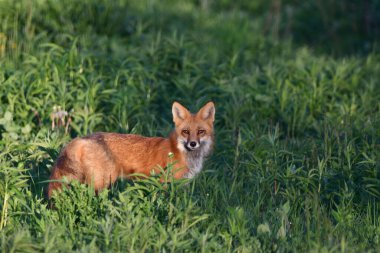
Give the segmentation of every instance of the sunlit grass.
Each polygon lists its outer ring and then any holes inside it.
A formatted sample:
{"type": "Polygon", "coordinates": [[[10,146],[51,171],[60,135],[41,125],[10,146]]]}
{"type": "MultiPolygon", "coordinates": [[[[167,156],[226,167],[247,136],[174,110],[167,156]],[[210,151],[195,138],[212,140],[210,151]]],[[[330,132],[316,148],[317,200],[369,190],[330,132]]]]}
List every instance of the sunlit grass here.
{"type": "Polygon", "coordinates": [[[69,1],[5,1],[0,1],[0,245],[1,252],[34,251],[57,252],[61,251],[150,252],[281,252],[380,251],[380,221],[379,214],[380,178],[379,173],[380,141],[380,57],[376,52],[360,57],[333,58],[326,55],[316,55],[311,48],[293,46],[290,41],[278,42],[260,30],[263,20],[235,10],[216,12],[203,9],[190,0],[184,4],[174,1],[107,1],[103,0],[69,1]],[[90,187],[74,184],[55,199],[55,209],[49,209],[45,194],[49,174],[61,148],[74,137],[100,131],[166,136],[172,129],[171,103],[176,100],[195,111],[210,99],[216,103],[216,142],[214,152],[197,178],[185,184],[179,182],[164,186],[156,177],[133,182],[121,179],[111,188],[96,195],[90,187]],[[68,113],[71,120],[67,129],[58,126],[52,129],[51,114],[59,109],[68,113]]]}

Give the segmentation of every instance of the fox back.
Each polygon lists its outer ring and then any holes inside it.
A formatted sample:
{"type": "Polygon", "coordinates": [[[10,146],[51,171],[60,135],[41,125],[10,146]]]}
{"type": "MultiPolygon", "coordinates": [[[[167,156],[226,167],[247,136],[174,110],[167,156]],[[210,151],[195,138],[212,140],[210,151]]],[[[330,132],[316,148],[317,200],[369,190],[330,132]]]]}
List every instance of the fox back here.
{"type": "Polygon", "coordinates": [[[187,109],[177,102],[174,102],[172,108],[173,120],[175,127],[168,138],[156,137],[146,137],[130,134],[106,133],[97,133],[81,138],[75,138],[63,149],[53,168],[48,189],[48,198],[51,198],[54,191],[61,188],[63,177],[68,181],[77,180],[82,183],[92,184],[95,190],[99,191],[113,183],[120,177],[134,178],[129,175],[136,173],[140,174],[151,175],[152,171],[159,173],[160,169],[167,167],[168,163],[173,163],[173,175],[174,179],[185,178],[192,178],[201,171],[204,159],[209,155],[213,147],[214,135],[213,125],[215,116],[215,105],[210,101],[195,114],[190,113],[187,109]]]}

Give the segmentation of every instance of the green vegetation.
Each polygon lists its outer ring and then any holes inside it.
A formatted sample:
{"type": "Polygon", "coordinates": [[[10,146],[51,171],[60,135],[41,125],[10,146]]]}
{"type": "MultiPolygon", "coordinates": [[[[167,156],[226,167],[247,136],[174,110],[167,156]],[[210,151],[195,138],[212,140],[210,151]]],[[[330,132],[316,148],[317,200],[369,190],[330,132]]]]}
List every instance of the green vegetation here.
{"type": "MultiPolygon", "coordinates": [[[[90,0],[79,1],[61,0],[0,0],[0,252],[142,252],[343,252],[380,252],[380,54],[376,49],[376,31],[360,34],[348,33],[328,44],[321,44],[325,30],[315,31],[315,41],[311,30],[302,38],[302,29],[318,26],[315,12],[310,15],[313,5],[302,5],[294,12],[299,19],[289,28],[272,26],[267,14],[270,8],[261,1],[218,1],[90,0]],[[194,111],[211,99],[216,103],[216,148],[198,178],[184,185],[181,181],[166,186],[151,178],[135,182],[120,180],[116,185],[97,196],[87,186],[76,184],[56,199],[56,210],[49,209],[44,194],[49,174],[62,146],[74,137],[101,131],[167,136],[172,128],[171,105],[175,99],[194,111]],[[71,120],[67,134],[63,126],[52,129],[51,114],[57,110],[67,110],[71,120]],[[357,52],[351,50],[361,44],[357,52]]],[[[374,18],[379,8],[375,1],[368,1],[374,18]]],[[[351,13],[346,17],[359,22],[360,16],[351,13]]],[[[334,21],[332,15],[327,15],[325,26],[334,21]]]]}

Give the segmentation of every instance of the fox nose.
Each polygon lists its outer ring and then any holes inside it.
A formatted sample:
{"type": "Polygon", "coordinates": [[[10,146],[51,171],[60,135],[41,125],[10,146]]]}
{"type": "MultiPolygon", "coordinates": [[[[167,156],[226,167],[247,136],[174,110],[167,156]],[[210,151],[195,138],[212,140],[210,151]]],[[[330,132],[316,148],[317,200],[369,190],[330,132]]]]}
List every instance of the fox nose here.
{"type": "Polygon", "coordinates": [[[198,144],[196,142],[192,141],[191,143],[190,141],[190,146],[193,147],[194,147],[198,144]]]}

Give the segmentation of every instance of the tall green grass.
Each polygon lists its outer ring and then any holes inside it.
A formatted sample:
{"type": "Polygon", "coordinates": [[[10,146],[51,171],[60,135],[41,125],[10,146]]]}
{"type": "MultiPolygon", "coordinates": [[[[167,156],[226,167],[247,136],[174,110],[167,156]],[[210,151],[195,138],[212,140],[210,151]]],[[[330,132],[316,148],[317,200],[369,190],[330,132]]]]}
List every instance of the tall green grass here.
{"type": "Polygon", "coordinates": [[[380,149],[380,57],[378,51],[362,56],[336,58],[316,53],[308,47],[297,47],[289,40],[280,41],[264,33],[265,16],[252,16],[239,9],[206,9],[194,1],[122,1],[88,0],[75,2],[68,0],[11,1],[1,0],[0,6],[0,247],[2,252],[65,252],[69,251],[142,252],[337,252],[380,251],[380,222],[379,213],[380,183],[379,165],[380,149]],[[49,209],[44,193],[50,172],[61,148],[74,137],[101,131],[167,136],[172,128],[171,104],[176,99],[194,111],[211,99],[216,103],[216,142],[214,152],[197,178],[185,184],[177,182],[165,187],[155,178],[132,182],[123,180],[96,196],[89,186],[75,184],[55,200],[55,209],[49,209]],[[69,113],[72,120],[67,135],[62,127],[51,129],[51,114],[57,106],[69,113]]]}

